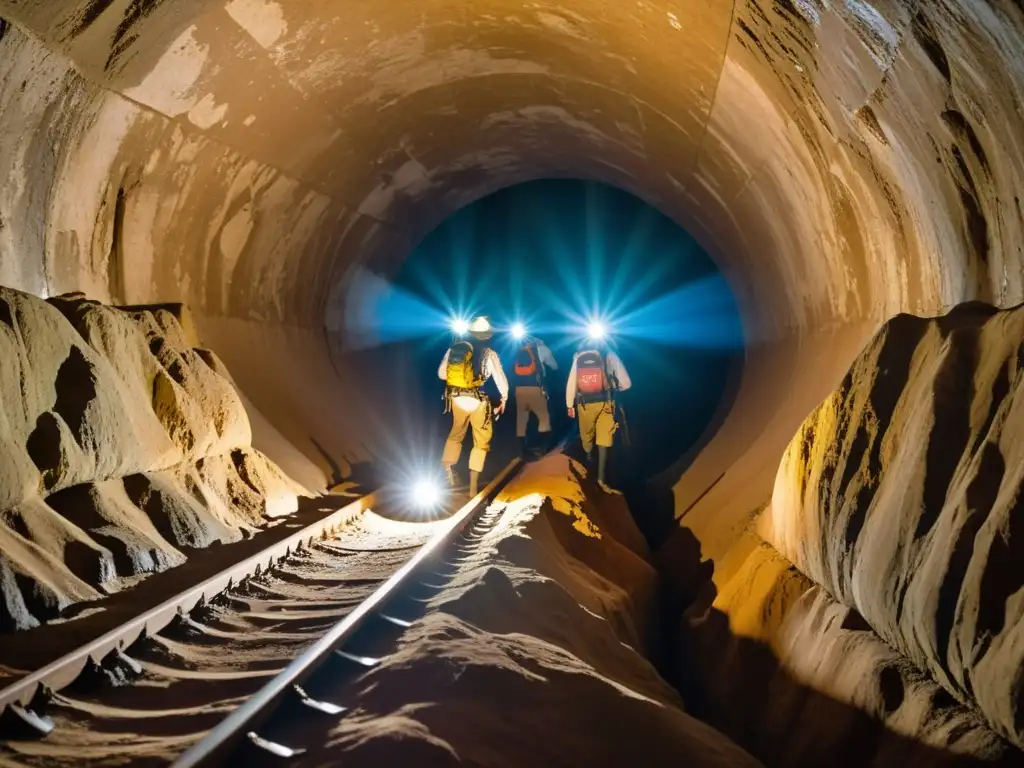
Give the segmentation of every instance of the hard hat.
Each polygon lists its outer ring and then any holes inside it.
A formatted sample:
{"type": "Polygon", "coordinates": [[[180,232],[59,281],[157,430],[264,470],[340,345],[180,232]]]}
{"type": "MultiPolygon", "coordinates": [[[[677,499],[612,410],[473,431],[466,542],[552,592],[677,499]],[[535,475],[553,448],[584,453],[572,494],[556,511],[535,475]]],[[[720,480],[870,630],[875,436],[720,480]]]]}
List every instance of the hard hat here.
{"type": "Polygon", "coordinates": [[[469,325],[469,332],[475,337],[481,339],[489,339],[492,335],[492,329],[489,320],[486,316],[480,315],[475,318],[469,325]]]}

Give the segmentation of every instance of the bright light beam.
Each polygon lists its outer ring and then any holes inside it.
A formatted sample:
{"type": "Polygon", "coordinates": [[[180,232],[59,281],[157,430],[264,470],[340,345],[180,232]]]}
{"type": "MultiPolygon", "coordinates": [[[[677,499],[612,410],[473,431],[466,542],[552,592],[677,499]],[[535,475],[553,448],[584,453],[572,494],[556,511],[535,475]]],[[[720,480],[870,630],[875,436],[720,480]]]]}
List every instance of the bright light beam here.
{"type": "Polygon", "coordinates": [[[415,482],[412,489],[412,500],[416,507],[423,509],[430,509],[436,507],[441,500],[441,491],[436,481],[424,478],[415,482]]]}
{"type": "Polygon", "coordinates": [[[526,335],[526,329],[523,323],[517,322],[512,325],[511,330],[511,334],[515,340],[519,340],[523,339],[526,335]]]}
{"type": "Polygon", "coordinates": [[[593,320],[588,323],[587,331],[589,339],[596,341],[602,341],[607,335],[607,327],[601,320],[593,320]]]}
{"type": "Polygon", "coordinates": [[[450,324],[450,328],[453,333],[459,336],[464,336],[468,333],[470,325],[469,321],[460,317],[458,317],[451,320],[450,324]]]}
{"type": "Polygon", "coordinates": [[[332,297],[327,320],[327,330],[342,334],[347,349],[356,350],[379,346],[390,343],[426,337],[444,329],[448,326],[445,312],[425,302],[414,294],[392,284],[379,275],[364,269],[357,269],[341,290],[342,295],[332,297]],[[343,314],[334,308],[343,308],[343,314]]]}
{"type": "Polygon", "coordinates": [[[643,340],[670,346],[702,348],[735,349],[744,346],[744,330],[729,286],[721,275],[714,275],[692,281],[678,289],[665,294],[616,319],[617,336],[643,340]]]}

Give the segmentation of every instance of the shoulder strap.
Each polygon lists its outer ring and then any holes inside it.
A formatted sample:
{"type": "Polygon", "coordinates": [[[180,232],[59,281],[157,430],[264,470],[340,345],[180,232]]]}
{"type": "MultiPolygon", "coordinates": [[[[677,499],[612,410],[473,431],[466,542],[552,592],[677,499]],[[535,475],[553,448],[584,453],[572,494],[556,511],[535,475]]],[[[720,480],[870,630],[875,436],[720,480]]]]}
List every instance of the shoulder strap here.
{"type": "Polygon", "coordinates": [[[610,383],[614,383],[614,388],[617,392],[619,386],[619,382],[617,376],[614,371],[614,367],[609,365],[609,355],[602,355],[602,360],[605,372],[606,378],[610,383]]]}
{"type": "Polygon", "coordinates": [[[473,344],[473,360],[474,374],[482,378],[483,378],[483,369],[484,361],[490,349],[487,345],[482,343],[478,346],[473,344]]]}
{"type": "Polygon", "coordinates": [[[528,346],[535,368],[535,376],[539,386],[544,387],[545,376],[544,365],[540,357],[539,346],[534,340],[529,340],[528,346]]]}

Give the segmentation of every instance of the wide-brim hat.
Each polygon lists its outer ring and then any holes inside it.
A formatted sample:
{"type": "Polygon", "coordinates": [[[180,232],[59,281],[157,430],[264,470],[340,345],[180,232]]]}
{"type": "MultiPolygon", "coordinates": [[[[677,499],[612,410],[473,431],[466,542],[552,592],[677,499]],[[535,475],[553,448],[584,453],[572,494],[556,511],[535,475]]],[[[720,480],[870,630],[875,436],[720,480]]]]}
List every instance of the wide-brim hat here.
{"type": "Polygon", "coordinates": [[[479,340],[487,340],[492,337],[493,331],[489,319],[485,316],[477,316],[469,326],[469,333],[475,338],[479,340]]]}

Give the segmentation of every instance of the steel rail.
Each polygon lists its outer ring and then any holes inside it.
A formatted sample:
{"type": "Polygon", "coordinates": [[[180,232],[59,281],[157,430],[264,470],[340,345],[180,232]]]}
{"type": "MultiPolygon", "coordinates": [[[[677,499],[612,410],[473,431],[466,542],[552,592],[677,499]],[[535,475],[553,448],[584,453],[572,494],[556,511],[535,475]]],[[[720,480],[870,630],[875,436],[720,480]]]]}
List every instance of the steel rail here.
{"type": "Polygon", "coordinates": [[[521,459],[512,460],[489,484],[448,519],[444,527],[428,540],[411,558],[354,610],[299,656],[255,694],[235,710],[176,760],[170,768],[197,768],[201,766],[225,765],[232,751],[247,739],[249,734],[265,722],[284,698],[291,694],[350,637],[397,591],[426,559],[455,540],[476,515],[506,483],[521,464],[521,459]]]}
{"type": "Polygon", "coordinates": [[[372,493],[358,499],[300,530],[189,588],[41,668],[0,689],[0,711],[6,706],[23,707],[29,703],[41,685],[55,691],[72,683],[91,660],[98,664],[109,652],[126,648],[142,635],[152,636],[164,628],[178,616],[191,610],[203,600],[214,597],[245,578],[271,566],[274,561],[299,548],[300,544],[321,536],[328,531],[350,521],[375,504],[378,494],[372,493]]]}

